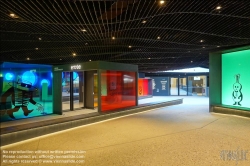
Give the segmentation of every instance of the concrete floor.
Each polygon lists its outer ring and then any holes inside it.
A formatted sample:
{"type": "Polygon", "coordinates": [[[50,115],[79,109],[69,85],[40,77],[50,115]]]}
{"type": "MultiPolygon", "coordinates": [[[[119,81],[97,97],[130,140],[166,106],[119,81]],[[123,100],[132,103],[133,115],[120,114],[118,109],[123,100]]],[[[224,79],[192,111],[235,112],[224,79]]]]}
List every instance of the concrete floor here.
{"type": "MultiPolygon", "coordinates": [[[[209,113],[208,110],[208,97],[185,96],[183,104],[161,108],[142,113],[124,117],[90,125],[84,126],[53,134],[2,147],[1,150],[9,150],[59,150],[63,151],[70,150],[85,150],[85,164],[66,164],[69,165],[106,166],[120,166],[127,165],[131,166],[147,165],[151,166],[172,165],[195,165],[199,166],[214,165],[222,165],[229,166],[241,165],[250,166],[250,119],[242,117],[209,113]],[[236,152],[237,150],[243,154],[245,154],[245,158],[230,158],[227,156],[222,160],[223,152],[236,152]]],[[[51,164],[14,164],[19,166],[34,165],[53,165],[51,164]]],[[[66,165],[64,164],[52,164],[55,165],[66,165]]],[[[2,163],[2,165],[12,165],[2,163]]]]}

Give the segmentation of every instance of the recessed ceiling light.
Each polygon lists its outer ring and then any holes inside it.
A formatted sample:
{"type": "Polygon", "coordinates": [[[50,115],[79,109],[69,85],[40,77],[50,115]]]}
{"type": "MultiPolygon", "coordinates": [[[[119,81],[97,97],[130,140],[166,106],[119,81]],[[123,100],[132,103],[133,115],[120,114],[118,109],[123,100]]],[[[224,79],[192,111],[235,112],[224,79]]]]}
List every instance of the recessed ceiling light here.
{"type": "Polygon", "coordinates": [[[86,29],[81,29],[81,31],[86,32],[86,29]]]}
{"type": "Polygon", "coordinates": [[[16,14],[12,13],[11,12],[9,16],[13,18],[19,18],[16,14]]]}
{"type": "Polygon", "coordinates": [[[30,58],[27,58],[27,60],[30,60],[30,58]]]}
{"type": "Polygon", "coordinates": [[[158,36],[157,39],[160,39],[160,36],[158,36]]]}
{"type": "Polygon", "coordinates": [[[89,61],[91,61],[90,59],[89,61]]]}
{"type": "Polygon", "coordinates": [[[216,9],[216,10],[220,10],[222,7],[221,6],[217,6],[216,9]]]}
{"type": "Polygon", "coordinates": [[[129,48],[133,47],[131,46],[130,44],[129,48]]]}
{"type": "Polygon", "coordinates": [[[165,3],[165,2],[166,1],[162,0],[160,2],[161,5],[165,3]]]}
{"type": "Polygon", "coordinates": [[[190,62],[193,63],[193,61],[190,62]]]}
{"type": "Polygon", "coordinates": [[[88,45],[88,43],[85,43],[85,45],[88,45]]]}
{"type": "Polygon", "coordinates": [[[35,50],[38,50],[38,48],[35,48],[35,50]]]}
{"type": "Polygon", "coordinates": [[[113,35],[112,39],[114,40],[115,38],[113,35]]]}
{"type": "Polygon", "coordinates": [[[200,40],[200,42],[204,42],[204,40],[200,40]]]}
{"type": "Polygon", "coordinates": [[[216,46],[219,47],[221,46],[216,46]]]}
{"type": "Polygon", "coordinates": [[[42,40],[42,38],[40,37],[37,39],[42,40]]]}
{"type": "Polygon", "coordinates": [[[60,60],[62,60],[61,58],[60,60]]]}
{"type": "Polygon", "coordinates": [[[148,21],[145,20],[143,20],[142,23],[144,24],[148,21]]]}
{"type": "Polygon", "coordinates": [[[150,59],[152,58],[147,58],[150,59]]]}
{"type": "Polygon", "coordinates": [[[76,53],[72,53],[73,56],[76,56],[76,53]]]}
{"type": "Polygon", "coordinates": [[[201,47],[204,48],[206,47],[201,47]]]}

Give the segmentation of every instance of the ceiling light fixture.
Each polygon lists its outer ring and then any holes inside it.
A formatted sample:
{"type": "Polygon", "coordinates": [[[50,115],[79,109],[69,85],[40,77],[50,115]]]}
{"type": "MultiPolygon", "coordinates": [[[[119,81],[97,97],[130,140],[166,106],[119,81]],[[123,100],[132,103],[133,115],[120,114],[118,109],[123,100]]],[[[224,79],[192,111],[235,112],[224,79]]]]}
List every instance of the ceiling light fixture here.
{"type": "Polygon", "coordinates": [[[35,48],[35,50],[38,50],[38,48],[35,48]]]}
{"type": "Polygon", "coordinates": [[[115,38],[113,35],[112,39],[114,40],[115,38]]]}
{"type": "Polygon", "coordinates": [[[162,0],[160,2],[161,5],[165,3],[165,2],[166,1],[162,0]]]}
{"type": "Polygon", "coordinates": [[[27,58],[27,60],[30,60],[30,58],[27,58]]]}
{"type": "Polygon", "coordinates": [[[11,12],[9,16],[13,18],[19,18],[16,14],[12,13],[11,12]]]}
{"type": "Polygon", "coordinates": [[[200,40],[200,42],[204,42],[204,40],[200,40]]]}
{"type": "Polygon", "coordinates": [[[62,60],[61,58],[60,60],[62,60]]]}
{"type": "Polygon", "coordinates": [[[76,56],[76,53],[71,54],[74,56],[76,56]]]}
{"type": "Polygon", "coordinates": [[[148,21],[145,20],[143,20],[142,23],[144,24],[148,21]]]}
{"type": "Polygon", "coordinates": [[[86,32],[86,29],[82,29],[81,31],[86,32]]]}
{"type": "Polygon", "coordinates": [[[193,61],[190,62],[193,63],[193,61]]]}
{"type": "Polygon", "coordinates": [[[201,47],[204,48],[206,47],[201,47]]]}
{"type": "Polygon", "coordinates": [[[221,6],[217,6],[216,9],[216,10],[220,10],[222,7],[221,6]]]}
{"type": "Polygon", "coordinates": [[[221,46],[216,46],[219,47],[221,46]]]}
{"type": "Polygon", "coordinates": [[[85,43],[85,45],[88,45],[88,43],[85,43]]]}
{"type": "Polygon", "coordinates": [[[147,58],[150,59],[152,58],[147,58]]]}
{"type": "Polygon", "coordinates": [[[40,37],[37,39],[42,40],[42,38],[40,37]]]}
{"type": "Polygon", "coordinates": [[[160,39],[160,36],[158,36],[157,39],[160,39]]]}
{"type": "Polygon", "coordinates": [[[129,48],[133,47],[131,46],[130,44],[129,48]]]}
{"type": "Polygon", "coordinates": [[[90,59],[89,61],[91,61],[90,59]]]}

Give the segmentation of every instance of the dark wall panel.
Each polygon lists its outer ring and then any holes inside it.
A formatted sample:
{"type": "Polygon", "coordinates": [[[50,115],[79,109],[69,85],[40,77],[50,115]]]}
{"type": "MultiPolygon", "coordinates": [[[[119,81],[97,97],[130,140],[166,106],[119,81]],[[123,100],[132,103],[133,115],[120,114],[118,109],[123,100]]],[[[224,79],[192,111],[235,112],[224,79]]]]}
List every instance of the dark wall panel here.
{"type": "Polygon", "coordinates": [[[211,53],[209,56],[209,71],[210,69],[209,78],[209,99],[210,105],[222,104],[221,103],[221,54],[217,53],[211,53]]]}
{"type": "Polygon", "coordinates": [[[153,83],[153,96],[168,96],[169,94],[169,77],[151,77],[153,80],[152,79],[153,83]]]}

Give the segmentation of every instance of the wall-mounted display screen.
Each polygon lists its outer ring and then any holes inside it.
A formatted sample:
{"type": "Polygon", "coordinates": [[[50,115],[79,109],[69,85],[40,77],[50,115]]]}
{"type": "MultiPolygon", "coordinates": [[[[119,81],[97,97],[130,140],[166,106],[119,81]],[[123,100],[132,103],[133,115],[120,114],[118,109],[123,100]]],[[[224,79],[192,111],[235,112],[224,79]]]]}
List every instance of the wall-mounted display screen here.
{"type": "Polygon", "coordinates": [[[47,65],[22,64],[16,63],[6,63],[1,64],[0,85],[0,102],[1,122],[6,121],[19,119],[45,115],[52,114],[52,67],[47,65]]]}
{"type": "Polygon", "coordinates": [[[250,59],[250,50],[244,50],[240,51],[222,54],[222,104],[227,105],[238,107],[243,107],[250,108],[250,65],[249,67],[250,59]]]}

